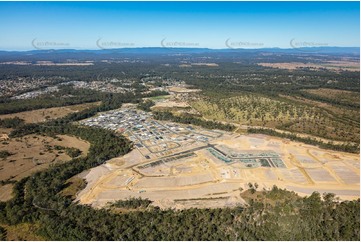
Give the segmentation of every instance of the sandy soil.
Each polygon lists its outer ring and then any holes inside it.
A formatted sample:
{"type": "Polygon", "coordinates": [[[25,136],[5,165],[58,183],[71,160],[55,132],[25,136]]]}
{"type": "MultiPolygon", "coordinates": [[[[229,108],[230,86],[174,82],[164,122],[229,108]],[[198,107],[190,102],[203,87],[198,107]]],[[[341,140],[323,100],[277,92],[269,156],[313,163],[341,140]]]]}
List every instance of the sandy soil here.
{"type": "Polygon", "coordinates": [[[214,63],[191,63],[192,66],[202,66],[215,67],[220,66],[218,64],[214,63]]]}
{"type": "Polygon", "coordinates": [[[181,108],[191,107],[187,104],[189,103],[184,102],[172,101],[163,101],[161,102],[157,102],[152,108],[152,109],[161,108],[174,108],[172,107],[181,108]]]}
{"type": "Polygon", "coordinates": [[[182,86],[171,86],[173,87],[169,87],[168,90],[172,92],[179,93],[184,93],[199,92],[202,90],[198,89],[188,89],[185,85],[184,87],[182,86]]]}
{"type": "Polygon", "coordinates": [[[139,164],[144,164],[150,161],[140,159],[136,160],[131,158],[139,157],[138,151],[135,150],[123,157],[114,159],[106,164],[92,169],[86,177],[89,185],[78,195],[78,200],[84,204],[90,204],[96,207],[103,207],[107,202],[132,197],[140,197],[152,200],[154,204],[163,208],[217,207],[228,206],[243,202],[240,193],[240,189],[247,189],[249,182],[258,184],[260,189],[269,189],[274,185],[294,191],[301,195],[310,195],[313,191],[326,192],[333,192],[342,199],[353,199],[359,197],[359,159],[358,155],[321,149],[317,147],[263,135],[238,135],[228,133],[210,143],[217,146],[223,146],[236,152],[265,151],[273,151],[279,154],[286,168],[267,167],[250,168],[240,162],[228,164],[218,159],[205,149],[197,150],[195,156],[162,164],[158,166],[139,169],[139,164]]]}

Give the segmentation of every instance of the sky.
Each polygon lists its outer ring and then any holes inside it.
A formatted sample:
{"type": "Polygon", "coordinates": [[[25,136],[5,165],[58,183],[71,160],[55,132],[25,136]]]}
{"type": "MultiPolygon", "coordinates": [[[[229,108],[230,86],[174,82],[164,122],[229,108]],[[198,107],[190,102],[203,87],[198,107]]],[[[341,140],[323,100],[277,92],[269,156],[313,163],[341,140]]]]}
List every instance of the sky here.
{"type": "Polygon", "coordinates": [[[278,47],[283,48],[329,46],[346,46],[359,47],[360,37],[360,2],[355,2],[0,2],[0,50],[66,49],[102,49],[136,47],[168,47],[211,48],[217,49],[232,48],[259,48],[278,47]]]}

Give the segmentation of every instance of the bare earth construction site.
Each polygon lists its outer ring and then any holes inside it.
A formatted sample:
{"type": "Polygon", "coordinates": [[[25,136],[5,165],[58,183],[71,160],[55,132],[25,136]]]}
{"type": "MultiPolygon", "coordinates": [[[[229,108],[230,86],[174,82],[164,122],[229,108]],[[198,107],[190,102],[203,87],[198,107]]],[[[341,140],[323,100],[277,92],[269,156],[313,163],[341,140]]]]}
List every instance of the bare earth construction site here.
{"type": "Polygon", "coordinates": [[[82,174],[88,183],[85,189],[78,194],[77,199],[83,204],[90,204],[96,207],[103,207],[109,202],[136,197],[148,198],[153,201],[154,205],[164,208],[215,207],[235,206],[243,203],[242,190],[249,189],[249,183],[257,184],[258,189],[270,189],[274,185],[294,191],[301,195],[310,195],[313,191],[334,193],[342,199],[353,199],[359,197],[360,163],[358,155],[321,149],[317,147],[287,140],[264,135],[242,135],[225,131],[209,130],[189,125],[154,120],[150,114],[136,109],[131,105],[125,106],[121,109],[110,111],[80,122],[84,125],[98,126],[120,132],[134,142],[135,149],[127,155],[110,160],[103,165],[94,168],[87,172],[82,174]]]}

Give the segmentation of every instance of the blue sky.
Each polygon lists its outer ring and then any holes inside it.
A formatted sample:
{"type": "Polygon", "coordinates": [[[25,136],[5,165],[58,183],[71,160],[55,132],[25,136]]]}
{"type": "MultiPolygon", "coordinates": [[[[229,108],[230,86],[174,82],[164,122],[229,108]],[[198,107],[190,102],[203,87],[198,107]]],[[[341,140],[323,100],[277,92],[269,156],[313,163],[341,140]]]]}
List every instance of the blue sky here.
{"type": "Polygon", "coordinates": [[[0,49],[7,50],[55,49],[62,48],[87,49],[133,47],[165,47],[247,48],[274,47],[289,48],[295,44],[299,47],[306,46],[359,46],[360,26],[360,7],[359,2],[105,2],[0,2],[0,49]]]}

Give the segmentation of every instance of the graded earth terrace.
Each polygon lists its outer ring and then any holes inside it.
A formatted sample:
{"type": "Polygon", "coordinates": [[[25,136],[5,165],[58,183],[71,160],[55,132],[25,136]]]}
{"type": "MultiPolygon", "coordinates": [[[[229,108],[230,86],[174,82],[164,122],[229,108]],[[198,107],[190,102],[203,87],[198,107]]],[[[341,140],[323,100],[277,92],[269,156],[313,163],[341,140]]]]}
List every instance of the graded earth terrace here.
{"type": "Polygon", "coordinates": [[[102,113],[95,117],[80,121],[83,125],[104,127],[123,134],[133,141],[135,149],[125,156],[112,159],[102,165],[82,174],[88,183],[85,189],[78,194],[77,198],[81,203],[99,207],[106,206],[108,202],[135,197],[149,198],[154,204],[162,208],[216,207],[235,206],[245,203],[242,197],[242,191],[248,189],[251,184],[261,189],[271,189],[274,185],[294,191],[301,195],[309,195],[314,191],[334,193],[342,199],[354,199],[359,197],[359,181],[360,177],[359,168],[360,163],[358,155],[321,149],[313,146],[278,138],[262,135],[242,135],[234,133],[216,130],[209,130],[194,126],[154,120],[150,113],[137,110],[134,105],[124,105],[122,109],[102,113]]]}

